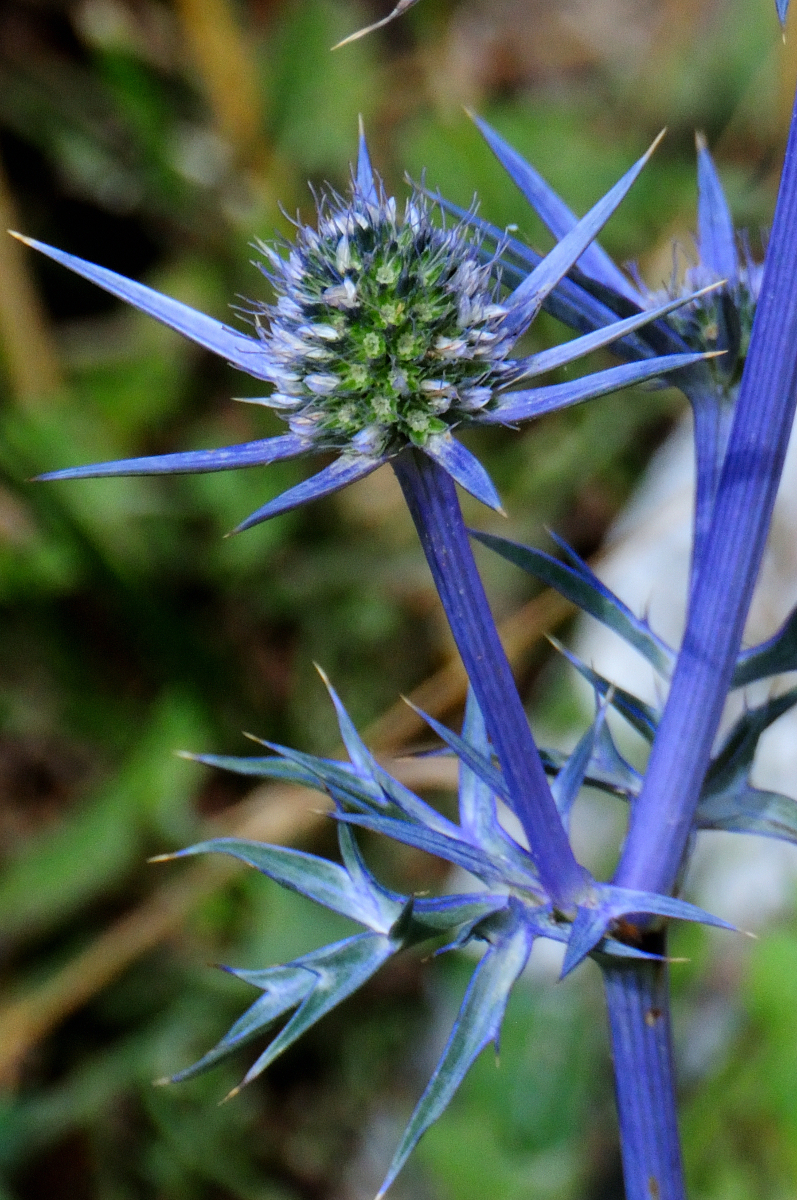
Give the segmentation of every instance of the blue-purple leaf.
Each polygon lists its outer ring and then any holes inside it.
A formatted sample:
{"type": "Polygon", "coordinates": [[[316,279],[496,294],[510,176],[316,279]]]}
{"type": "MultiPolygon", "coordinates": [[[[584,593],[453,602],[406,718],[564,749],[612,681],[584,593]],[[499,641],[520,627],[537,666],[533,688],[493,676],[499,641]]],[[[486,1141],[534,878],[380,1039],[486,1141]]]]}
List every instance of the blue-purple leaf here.
{"type": "MultiPolygon", "coordinates": [[[[578,218],[538,172],[532,167],[493,129],[482,119],[470,112],[472,119],[498,160],[556,239],[561,240],[577,226],[578,218]]],[[[642,298],[598,243],[593,241],[586,248],[578,260],[578,266],[586,274],[602,282],[634,303],[642,305],[642,298]]]]}
{"type": "Polygon", "coordinates": [[[263,465],[296,457],[311,448],[309,441],[291,434],[287,434],[221,448],[148,456],[79,466],[45,473],[36,477],[38,481],[47,481],[101,477],[214,472],[263,465]]]}
{"type": "Polygon", "coordinates": [[[671,674],[675,659],[674,651],[652,632],[645,621],[636,617],[618,597],[598,579],[587,564],[573,553],[569,553],[570,565],[563,563],[542,551],[498,536],[471,530],[471,536],[559,593],[618,634],[644,656],[666,678],[671,674]]]}
{"type": "Polygon", "coordinates": [[[509,994],[527,962],[533,943],[533,935],[522,917],[509,910],[490,919],[489,946],[473,975],[443,1054],[408,1124],[378,1195],[378,1200],[389,1188],[423,1134],[444,1112],[471,1065],[483,1049],[492,1042],[497,1044],[509,994]]]}
{"type": "Polygon", "coordinates": [[[569,828],[569,819],[572,808],[585,782],[586,773],[593,756],[596,742],[604,725],[608,697],[600,704],[594,721],[582,736],[561,770],[551,784],[551,790],[563,822],[569,828]]]}
{"type": "Polygon", "coordinates": [[[333,702],[342,739],[359,776],[370,783],[378,800],[379,808],[385,808],[392,803],[407,820],[417,822],[448,836],[459,836],[458,828],[389,774],[377,761],[364,743],[338,695],[323,671],[317,666],[319,672],[333,702]]]}
{"type": "Polygon", "coordinates": [[[325,759],[260,739],[256,739],[287,761],[295,763],[300,773],[309,772],[315,777],[312,785],[322,791],[330,792],[335,789],[345,792],[352,803],[364,805],[369,808],[375,805],[380,808],[387,809],[388,805],[380,788],[368,774],[349,764],[335,760],[325,759]]]}
{"type": "Polygon", "coordinates": [[[532,389],[503,393],[495,406],[480,413],[478,422],[509,425],[517,423],[574,405],[661,376],[669,384],[678,385],[668,378],[672,372],[693,366],[709,356],[702,354],[693,353],[668,355],[625,364],[583,376],[574,380],[532,389]]]}
{"type": "Polygon", "coordinates": [[[282,886],[299,893],[330,909],[369,927],[374,918],[373,904],[370,897],[358,888],[344,867],[312,854],[294,849],[230,837],[208,840],[162,858],[181,858],[207,853],[221,853],[229,855],[253,867],[282,886]]]}
{"type": "Polygon", "coordinates": [[[454,752],[461,762],[465,763],[497,795],[509,805],[513,804],[502,775],[493,765],[490,758],[476,750],[469,742],[410,702],[406,702],[454,752]]]}
{"type": "Polygon", "coordinates": [[[422,448],[425,453],[436,462],[464,489],[487,506],[499,512],[504,513],[500,498],[487,472],[478,460],[455,438],[449,432],[429,438],[422,448]]]}
{"type": "Polygon", "coordinates": [[[548,637],[551,643],[591,685],[601,696],[608,696],[610,692],[609,703],[617,711],[649,742],[653,741],[659,721],[659,713],[651,706],[640,700],[627,691],[615,685],[581,661],[574,653],[565,647],[553,637],[548,637]]]}
{"type": "Polygon", "coordinates": [[[557,244],[553,249],[508,298],[507,303],[513,314],[511,318],[520,332],[540,309],[543,300],[579,259],[623,199],[658,145],[661,134],[647,151],[606,194],[557,244]]]}
{"type": "Polygon", "coordinates": [[[363,121],[361,116],[359,122],[358,155],[356,174],[356,183],[358,194],[369,203],[378,206],[379,198],[376,188],[372,166],[366,140],[363,121]]]}
{"type": "MultiPolygon", "coordinates": [[[[605,299],[599,298],[583,285],[593,283],[574,269],[543,301],[542,308],[570,327],[585,333],[604,328],[617,320],[618,312],[611,304],[621,299],[608,289],[604,289],[605,299]]],[[[473,212],[451,203],[439,194],[426,191],[427,195],[445,211],[455,216],[464,224],[469,226],[481,237],[500,249],[499,260],[505,284],[517,287],[542,260],[542,256],[473,212]]],[[[619,356],[638,359],[652,356],[656,352],[639,335],[632,333],[616,343],[614,349],[619,356]]],[[[482,248],[482,261],[490,261],[493,256],[485,244],[482,248]]],[[[623,301],[623,315],[628,315],[629,302],[623,301]]],[[[681,342],[676,349],[687,349],[681,342]]]]}
{"type": "Polygon", "coordinates": [[[313,500],[327,496],[370,474],[382,464],[385,459],[368,457],[346,452],[332,462],[329,466],[303,482],[285,491],[252,514],[235,529],[234,533],[239,533],[261,522],[296,508],[313,500]]]}
{"type": "Polygon", "coordinates": [[[444,834],[424,826],[390,817],[358,812],[340,812],[335,815],[337,820],[382,834],[404,844],[412,846],[461,867],[488,884],[502,883],[520,888],[537,897],[541,894],[538,880],[532,872],[532,867],[519,866],[515,868],[504,863],[494,861],[493,857],[462,838],[444,834]]]}
{"type": "Polygon", "coordinates": [[[719,280],[725,280],[733,287],[739,279],[739,263],[734,226],[728,203],[704,136],[697,133],[696,142],[698,158],[698,248],[701,267],[706,268],[719,280]]]}
{"type": "Polygon", "coordinates": [[[246,335],[176,300],[109,270],[35,240],[15,234],[19,240],[112,294],[151,316],[209,350],[228,360],[232,365],[256,378],[267,380],[272,379],[272,359],[260,338],[246,335]]]}
{"type": "Polygon", "coordinates": [[[593,892],[592,902],[579,907],[572,927],[561,974],[562,978],[575,968],[599,943],[613,922],[621,917],[634,915],[659,916],[690,921],[734,931],[736,927],[692,904],[669,896],[605,884],[595,884],[593,892]]]}
{"type": "Polygon", "coordinates": [[[611,346],[631,333],[710,292],[713,286],[691,295],[681,296],[663,305],[612,323],[602,328],[519,360],[516,367],[523,373],[513,383],[513,389],[517,382],[543,374],[568,364],[600,348],[611,346]]]}

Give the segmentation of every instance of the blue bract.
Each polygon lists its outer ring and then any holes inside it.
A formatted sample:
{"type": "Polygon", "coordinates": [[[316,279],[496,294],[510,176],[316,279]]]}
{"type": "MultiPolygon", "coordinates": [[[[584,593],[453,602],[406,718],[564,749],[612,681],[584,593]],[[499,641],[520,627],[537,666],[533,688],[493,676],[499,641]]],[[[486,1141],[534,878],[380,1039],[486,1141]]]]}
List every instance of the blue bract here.
{"type": "MultiPolygon", "coordinates": [[[[603,329],[620,315],[650,310],[650,324],[614,342],[615,353],[633,361],[690,350],[705,353],[707,360],[678,375],[677,384],[689,399],[694,414],[697,478],[694,558],[697,563],[706,536],[747,351],[764,268],[753,261],[747,240],[734,229],[728,203],[704,138],[698,134],[698,216],[695,243],[697,262],[686,270],[682,281],[675,275],[663,292],[651,291],[638,279],[633,283],[594,240],[577,262],[577,270],[546,298],[545,305],[555,316],[577,329],[603,329]],[[667,315],[660,306],[666,297],[675,305],[667,315]]],[[[556,238],[567,238],[579,220],[541,175],[484,120],[472,118],[501,165],[556,238]]],[[[441,200],[444,208],[457,214],[490,246],[503,245],[499,255],[506,278],[520,279],[540,258],[516,239],[506,237],[475,214],[467,214],[441,200]]],[[[552,351],[534,357],[538,366],[548,365],[552,351]]]]}
{"type": "Polygon", "coordinates": [[[482,239],[466,219],[447,229],[443,214],[417,189],[401,211],[373,173],[363,132],[348,200],[330,192],[319,200],[317,229],[298,225],[293,244],[257,246],[265,261],[257,263],[276,291],[276,304],[251,304],[252,334],[242,333],[138,283],[30,239],[21,240],[225,358],[238,369],[273,386],[269,394],[252,400],[275,409],[288,423],[290,433],[224,448],[100,463],[48,473],[42,479],[210,471],[265,464],[318,450],[338,454],[324,470],[258,509],[237,528],[242,529],[345,486],[410,448],[420,449],[483,503],[500,510],[500,500],[483,467],[452,435],[458,427],[473,424],[513,424],[700,361],[700,353],[677,353],[611,368],[564,383],[529,387],[528,381],[632,333],[679,307],[687,298],[680,296],[650,311],[639,312],[534,358],[513,358],[510,353],[547,298],[583,254],[636,179],[653,148],[508,292],[495,254],[484,256],[482,239]]]}
{"type": "MultiPolygon", "coordinates": [[[[707,365],[713,379],[715,396],[731,405],[735,401],[749,344],[753,318],[763,276],[763,265],[754,261],[747,238],[735,229],[724,190],[703,136],[696,137],[698,161],[698,227],[696,241],[699,262],[686,270],[682,284],[674,277],[663,294],[673,298],[715,284],[719,285],[671,314],[669,321],[690,348],[723,352],[707,365]]],[[[662,293],[644,291],[645,299],[650,306],[661,304],[662,293]]]]}

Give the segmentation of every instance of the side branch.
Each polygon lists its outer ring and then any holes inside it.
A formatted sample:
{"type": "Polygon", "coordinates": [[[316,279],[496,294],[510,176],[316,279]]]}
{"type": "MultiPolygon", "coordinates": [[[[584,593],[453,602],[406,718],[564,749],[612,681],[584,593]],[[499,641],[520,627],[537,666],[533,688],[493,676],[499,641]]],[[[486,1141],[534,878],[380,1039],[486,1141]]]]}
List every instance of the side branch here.
{"type": "Polygon", "coordinates": [[[763,552],[797,403],[797,289],[793,270],[797,255],[797,113],[792,123],[750,344],[712,518],[696,570],[683,644],[641,793],[632,813],[629,833],[614,881],[623,886],[669,893],[675,885],[731,679],[763,552]]]}

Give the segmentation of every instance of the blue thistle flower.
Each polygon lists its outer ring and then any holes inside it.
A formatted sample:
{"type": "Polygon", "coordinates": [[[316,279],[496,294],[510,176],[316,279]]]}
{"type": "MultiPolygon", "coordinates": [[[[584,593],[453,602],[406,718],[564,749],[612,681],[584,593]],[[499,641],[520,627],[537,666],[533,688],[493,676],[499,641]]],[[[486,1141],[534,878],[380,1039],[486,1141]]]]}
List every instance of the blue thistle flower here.
{"type": "Polygon", "coordinates": [[[687,268],[680,284],[675,275],[664,292],[650,291],[641,286],[642,297],[648,307],[658,307],[664,298],[690,297],[687,303],[668,315],[668,322],[691,349],[721,352],[707,364],[716,396],[723,405],[733,408],[749,346],[753,319],[763,276],[763,264],[754,261],[746,234],[737,232],[719,176],[703,135],[698,133],[696,140],[698,167],[698,226],[696,239],[697,263],[687,268]]]}
{"type": "Polygon", "coordinates": [[[501,509],[495,488],[479,462],[453,436],[454,429],[474,424],[512,424],[700,361],[700,353],[677,353],[611,368],[560,385],[523,387],[527,381],[622,338],[684,303],[683,297],[608,325],[554,350],[525,359],[510,357],[514,344],[626,194],[652,152],[653,147],[626,174],[511,291],[505,291],[497,254],[485,255],[467,220],[449,228],[435,224],[429,200],[416,188],[402,214],[374,176],[362,130],[349,199],[328,191],[319,199],[317,229],[297,224],[295,242],[278,247],[256,243],[265,261],[258,264],[276,291],[277,303],[250,305],[254,334],[242,333],[136,282],[31,239],[21,240],[228,360],[235,367],[273,386],[269,395],[251,400],[272,408],[287,421],[290,433],[224,448],[123,460],[64,469],[39,476],[46,480],[118,475],[202,472],[265,464],[319,450],[338,455],[329,466],[259,509],[238,526],[239,530],[341,488],[411,448],[419,449],[486,505],[501,509]]]}
{"type": "MultiPolygon", "coordinates": [[[[764,268],[753,261],[747,239],[735,231],[728,203],[704,137],[697,135],[698,177],[697,263],[688,269],[681,283],[675,277],[664,293],[651,291],[638,277],[632,281],[594,240],[566,278],[544,302],[552,313],[577,330],[596,330],[628,314],[650,311],[650,323],[612,343],[614,352],[623,359],[639,362],[667,353],[703,352],[705,360],[679,373],[674,380],[689,400],[694,416],[697,477],[693,563],[698,563],[710,521],[742,371],[747,353],[764,268]],[[660,306],[666,298],[682,303],[665,314],[660,306]]],[[[478,130],[532,207],[556,238],[565,238],[578,225],[578,218],[542,176],[482,119],[472,116],[478,130]]],[[[446,209],[460,214],[491,246],[504,242],[500,258],[503,270],[510,279],[521,278],[540,258],[515,238],[507,238],[480,218],[441,201],[446,209]]]]}

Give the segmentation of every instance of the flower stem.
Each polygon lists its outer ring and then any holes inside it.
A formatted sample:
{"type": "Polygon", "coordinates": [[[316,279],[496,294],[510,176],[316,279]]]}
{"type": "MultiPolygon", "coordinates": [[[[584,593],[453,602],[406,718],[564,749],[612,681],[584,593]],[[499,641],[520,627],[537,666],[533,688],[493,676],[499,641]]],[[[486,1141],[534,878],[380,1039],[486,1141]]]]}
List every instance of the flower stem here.
{"type": "Polygon", "coordinates": [[[629,832],[614,881],[623,886],[669,893],[677,878],[731,679],[765,543],[797,402],[797,288],[794,281],[794,264],[797,259],[797,110],[793,118],[749,349],[713,511],[691,595],[685,635],[641,793],[632,811],[629,832]]]}
{"type": "Polygon", "coordinates": [[[504,650],[501,644],[473,556],[453,480],[438,464],[421,452],[410,448],[391,460],[415,524],[442,603],[513,800],[543,884],[555,906],[569,912],[585,887],[586,873],[576,861],[552,795],[504,650]]]}
{"type": "Polygon", "coordinates": [[[610,1024],[617,1104],[620,1130],[626,1200],[685,1200],[685,1193],[676,1112],[667,963],[642,960],[607,966],[605,959],[602,968],[610,1024]]]}
{"type": "Polygon", "coordinates": [[[700,391],[692,390],[690,396],[693,411],[696,478],[696,489],[690,582],[693,583],[703,558],[705,545],[709,531],[732,420],[732,407],[722,395],[714,395],[706,388],[700,391]]]}

